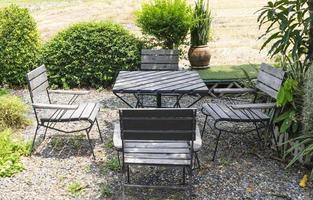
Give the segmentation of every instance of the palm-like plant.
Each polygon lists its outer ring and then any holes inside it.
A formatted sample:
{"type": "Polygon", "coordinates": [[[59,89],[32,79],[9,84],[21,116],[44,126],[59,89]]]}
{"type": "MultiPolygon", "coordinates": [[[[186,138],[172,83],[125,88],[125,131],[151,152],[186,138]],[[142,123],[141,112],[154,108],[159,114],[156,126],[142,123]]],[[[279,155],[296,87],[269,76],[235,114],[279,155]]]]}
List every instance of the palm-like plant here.
{"type": "Polygon", "coordinates": [[[191,30],[191,46],[196,46],[205,45],[208,43],[210,35],[210,29],[212,20],[211,13],[209,9],[208,2],[205,0],[197,0],[195,4],[194,15],[194,24],[191,30]]]}

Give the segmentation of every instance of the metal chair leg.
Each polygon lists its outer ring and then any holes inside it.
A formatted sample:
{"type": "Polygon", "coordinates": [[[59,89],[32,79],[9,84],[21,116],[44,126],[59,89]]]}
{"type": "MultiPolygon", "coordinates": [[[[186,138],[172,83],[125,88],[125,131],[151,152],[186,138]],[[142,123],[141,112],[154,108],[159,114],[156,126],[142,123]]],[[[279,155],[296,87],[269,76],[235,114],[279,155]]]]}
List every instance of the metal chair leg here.
{"type": "Polygon", "coordinates": [[[32,143],[32,145],[30,151],[30,156],[32,154],[35,143],[36,138],[38,130],[39,130],[40,126],[38,125],[37,125],[34,137],[32,143]]]}
{"type": "Polygon", "coordinates": [[[184,166],[183,168],[183,185],[185,185],[186,181],[185,168],[184,166]]]}
{"type": "Polygon", "coordinates": [[[219,133],[217,137],[215,148],[213,156],[212,161],[214,161],[216,156],[218,145],[218,141],[219,143],[220,136],[222,132],[223,131],[219,130],[219,133]]]}
{"type": "Polygon", "coordinates": [[[90,147],[93,157],[94,161],[95,160],[95,156],[93,148],[94,150],[94,148],[91,141],[89,134],[89,133],[91,129],[91,126],[87,131],[86,129],[86,133],[90,147]]]}
{"type": "Polygon", "coordinates": [[[101,142],[103,142],[103,138],[100,130],[99,124],[97,118],[95,120],[99,133],[99,137],[100,135],[101,142]]]}
{"type": "Polygon", "coordinates": [[[193,174],[191,166],[189,169],[189,199],[192,200],[192,188],[193,174]]]}
{"type": "Polygon", "coordinates": [[[203,137],[206,126],[207,121],[208,117],[208,115],[206,115],[203,128],[201,134],[201,139],[203,137]]]}
{"type": "Polygon", "coordinates": [[[127,167],[127,183],[130,184],[130,169],[128,164],[127,167]]]}
{"type": "Polygon", "coordinates": [[[193,169],[200,169],[201,165],[200,160],[198,154],[198,152],[195,152],[195,157],[197,165],[198,166],[193,169]]]}
{"type": "Polygon", "coordinates": [[[48,129],[48,127],[46,127],[45,130],[43,137],[43,140],[45,140],[47,131],[48,129]]]}
{"type": "Polygon", "coordinates": [[[268,127],[270,129],[271,129],[272,136],[276,147],[276,150],[279,157],[280,155],[280,151],[278,145],[277,139],[276,139],[274,131],[274,128],[269,122],[268,127]]]}
{"type": "Polygon", "coordinates": [[[121,167],[120,154],[119,150],[117,150],[117,154],[119,167],[121,167]]]}

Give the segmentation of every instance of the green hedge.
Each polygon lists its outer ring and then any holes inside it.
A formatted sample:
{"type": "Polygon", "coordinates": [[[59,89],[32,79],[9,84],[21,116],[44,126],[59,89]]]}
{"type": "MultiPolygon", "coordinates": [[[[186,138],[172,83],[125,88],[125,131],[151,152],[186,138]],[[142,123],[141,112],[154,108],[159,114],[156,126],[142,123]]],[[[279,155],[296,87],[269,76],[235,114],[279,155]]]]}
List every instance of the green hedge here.
{"type": "Polygon", "coordinates": [[[10,6],[0,10],[0,79],[0,85],[5,84],[12,86],[21,86],[25,84],[26,80],[25,78],[26,72],[36,66],[36,62],[38,59],[40,48],[40,43],[39,34],[36,27],[36,22],[31,16],[28,10],[24,8],[21,8],[15,5],[10,6]]]}
{"type": "Polygon", "coordinates": [[[116,74],[119,70],[133,70],[137,69],[140,59],[140,51],[143,45],[141,41],[120,25],[109,22],[86,22],[73,25],[58,34],[44,46],[42,53],[42,62],[48,69],[50,81],[53,85],[66,88],[77,87],[106,87],[111,85],[114,81],[116,74]]]}

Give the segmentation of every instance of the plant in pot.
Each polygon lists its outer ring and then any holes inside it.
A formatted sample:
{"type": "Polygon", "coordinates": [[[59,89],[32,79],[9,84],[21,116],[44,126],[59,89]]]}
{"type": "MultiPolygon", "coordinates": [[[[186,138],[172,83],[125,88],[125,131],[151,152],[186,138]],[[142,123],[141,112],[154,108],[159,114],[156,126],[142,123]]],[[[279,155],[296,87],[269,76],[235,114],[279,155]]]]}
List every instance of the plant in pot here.
{"type": "Polygon", "coordinates": [[[137,26],[141,28],[142,32],[147,35],[154,37],[163,48],[170,49],[179,48],[180,45],[183,44],[186,37],[189,31],[193,24],[193,14],[192,10],[190,6],[187,2],[187,0],[154,0],[143,3],[140,10],[136,14],[136,22],[137,26]]]}
{"type": "Polygon", "coordinates": [[[207,0],[197,0],[195,4],[194,13],[194,23],[191,29],[191,46],[188,52],[188,57],[192,68],[204,68],[208,67],[210,62],[211,56],[208,45],[207,44],[209,40],[210,36],[210,30],[212,19],[207,0]]]}

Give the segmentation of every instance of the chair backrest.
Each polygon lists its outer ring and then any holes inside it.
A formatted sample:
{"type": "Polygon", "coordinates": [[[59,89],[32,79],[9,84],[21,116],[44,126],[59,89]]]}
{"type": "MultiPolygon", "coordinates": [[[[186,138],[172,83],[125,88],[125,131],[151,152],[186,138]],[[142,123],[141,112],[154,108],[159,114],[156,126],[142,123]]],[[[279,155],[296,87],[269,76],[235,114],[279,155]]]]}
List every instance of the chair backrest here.
{"type": "Polygon", "coordinates": [[[281,87],[285,77],[286,72],[281,69],[275,68],[270,65],[263,63],[262,62],[261,66],[257,79],[256,88],[270,96],[275,99],[277,99],[277,95],[281,87]]]}
{"type": "Polygon", "coordinates": [[[141,52],[141,70],[158,70],[160,71],[171,70],[173,71],[178,70],[179,54],[178,56],[179,53],[177,49],[158,49],[160,50],[152,49],[142,49],[141,52]]]}
{"type": "Polygon", "coordinates": [[[121,132],[121,137],[123,141],[126,140],[174,140],[191,141],[195,140],[196,120],[196,109],[164,109],[119,109],[121,132]]]}
{"type": "Polygon", "coordinates": [[[35,69],[28,73],[27,72],[27,76],[28,86],[32,102],[35,102],[35,98],[40,95],[39,99],[40,98],[43,99],[42,95],[42,93],[49,102],[51,102],[50,101],[47,90],[49,86],[49,84],[46,69],[44,65],[41,66],[35,69]]]}

